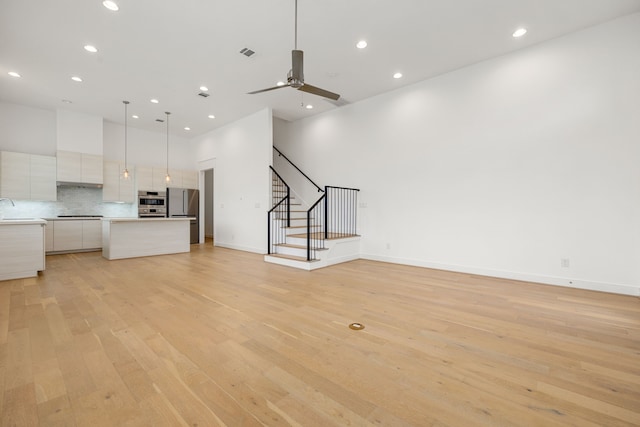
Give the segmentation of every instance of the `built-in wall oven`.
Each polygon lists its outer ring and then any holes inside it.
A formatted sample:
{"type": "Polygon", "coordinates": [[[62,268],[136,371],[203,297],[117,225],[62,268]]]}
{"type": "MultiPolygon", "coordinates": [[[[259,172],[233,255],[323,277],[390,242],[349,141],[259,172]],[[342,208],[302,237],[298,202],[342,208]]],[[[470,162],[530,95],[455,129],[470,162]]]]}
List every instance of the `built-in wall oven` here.
{"type": "Polygon", "coordinates": [[[138,191],[138,213],[140,218],[166,217],[166,191],[138,191]]]}

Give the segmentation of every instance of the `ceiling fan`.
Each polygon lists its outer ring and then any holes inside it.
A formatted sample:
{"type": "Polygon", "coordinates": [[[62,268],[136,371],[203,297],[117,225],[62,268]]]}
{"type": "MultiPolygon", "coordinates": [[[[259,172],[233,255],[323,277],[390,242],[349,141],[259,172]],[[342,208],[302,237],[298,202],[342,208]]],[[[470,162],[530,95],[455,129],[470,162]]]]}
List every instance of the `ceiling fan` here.
{"type": "Polygon", "coordinates": [[[340,98],[340,95],[304,82],[303,67],[303,58],[304,54],[302,50],[297,50],[297,0],[295,0],[295,33],[294,50],[292,50],[292,67],[287,76],[287,83],[281,85],[254,91],[248,94],[255,94],[287,87],[291,87],[298,90],[327,98],[336,101],[340,98]]]}

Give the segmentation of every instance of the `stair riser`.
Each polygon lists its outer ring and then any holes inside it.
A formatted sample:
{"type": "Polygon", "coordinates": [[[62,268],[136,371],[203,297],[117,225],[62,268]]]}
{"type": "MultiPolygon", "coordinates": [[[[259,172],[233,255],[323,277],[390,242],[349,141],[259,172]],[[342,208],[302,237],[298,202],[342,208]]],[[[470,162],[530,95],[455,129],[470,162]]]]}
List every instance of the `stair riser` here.
{"type": "MultiPolygon", "coordinates": [[[[287,236],[286,239],[286,243],[289,244],[295,245],[306,246],[307,244],[307,240],[306,238],[302,238],[287,236]]],[[[318,247],[322,247],[324,241],[320,240],[311,239],[311,242],[312,246],[318,247]]]]}
{"type": "Polygon", "coordinates": [[[306,249],[305,249],[286,247],[285,247],[280,246],[276,248],[276,252],[279,254],[290,255],[304,257],[306,258],[307,254],[306,249]]]}
{"type": "MultiPolygon", "coordinates": [[[[307,219],[305,218],[291,218],[291,226],[307,225],[307,219]]],[[[286,219],[283,219],[279,220],[283,227],[287,227],[287,221],[286,219]]]]}

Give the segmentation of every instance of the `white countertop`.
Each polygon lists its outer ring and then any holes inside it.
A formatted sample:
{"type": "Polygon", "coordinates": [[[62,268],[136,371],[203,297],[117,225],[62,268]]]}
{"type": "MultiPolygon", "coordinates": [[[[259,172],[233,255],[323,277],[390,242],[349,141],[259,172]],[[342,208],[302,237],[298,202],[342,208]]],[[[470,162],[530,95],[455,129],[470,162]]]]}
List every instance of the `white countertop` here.
{"type": "Polygon", "coordinates": [[[141,222],[164,221],[190,221],[196,219],[196,217],[173,217],[169,218],[163,217],[157,217],[145,218],[132,217],[128,218],[102,218],[103,221],[116,222],[141,222]]]}
{"type": "Polygon", "coordinates": [[[100,220],[103,218],[101,217],[93,217],[79,216],[77,217],[62,217],[44,218],[45,220],[50,221],[55,221],[74,220],[100,220]]]}
{"type": "Polygon", "coordinates": [[[39,224],[46,224],[46,220],[39,218],[5,218],[0,220],[0,226],[5,225],[18,225],[39,224]]]}

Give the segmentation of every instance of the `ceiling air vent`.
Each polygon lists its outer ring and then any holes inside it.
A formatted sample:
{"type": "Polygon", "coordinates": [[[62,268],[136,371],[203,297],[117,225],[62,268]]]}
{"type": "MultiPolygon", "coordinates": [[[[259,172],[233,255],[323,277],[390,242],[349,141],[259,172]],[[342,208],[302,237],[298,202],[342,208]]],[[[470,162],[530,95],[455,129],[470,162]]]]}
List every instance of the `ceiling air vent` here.
{"type": "Polygon", "coordinates": [[[255,54],[255,51],[252,50],[248,48],[244,48],[239,52],[242,54],[246,56],[246,57],[250,57],[255,54]]]}
{"type": "Polygon", "coordinates": [[[210,96],[210,94],[205,92],[202,92],[198,93],[198,96],[204,97],[205,98],[210,96]]]}
{"type": "Polygon", "coordinates": [[[162,119],[157,119],[154,121],[162,123],[165,121],[162,119]]]}

